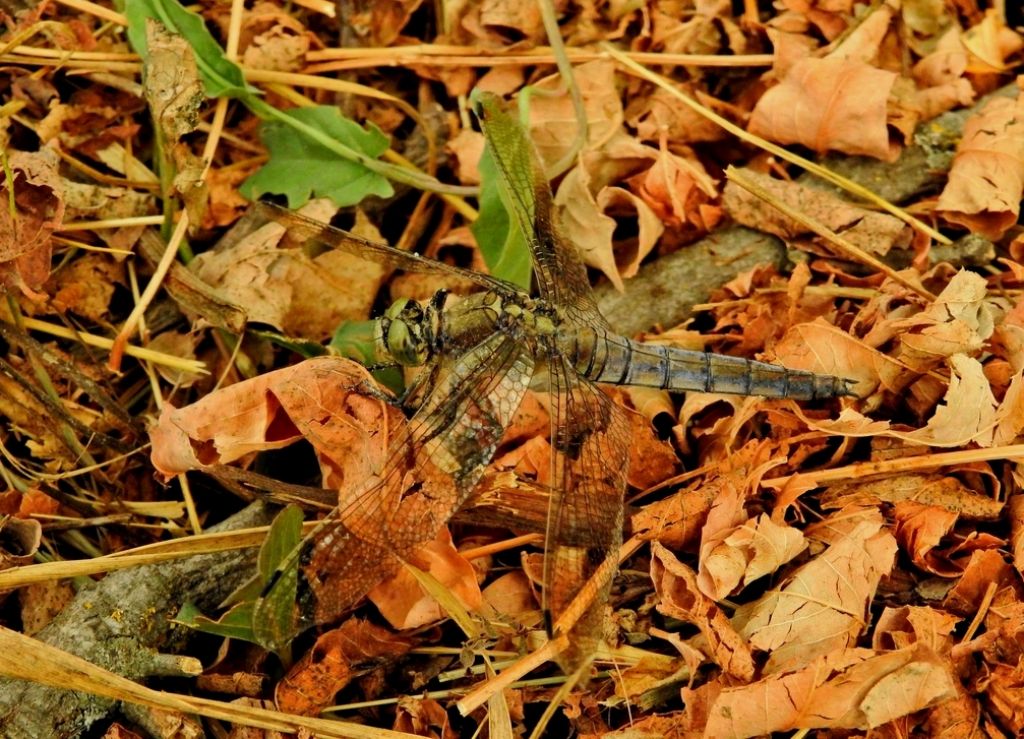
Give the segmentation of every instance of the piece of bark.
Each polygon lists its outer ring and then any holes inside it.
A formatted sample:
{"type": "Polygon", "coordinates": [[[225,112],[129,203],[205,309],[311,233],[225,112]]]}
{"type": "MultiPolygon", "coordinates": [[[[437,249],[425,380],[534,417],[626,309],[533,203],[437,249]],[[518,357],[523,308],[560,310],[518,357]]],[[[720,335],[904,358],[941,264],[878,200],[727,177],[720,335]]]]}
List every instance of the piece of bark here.
{"type": "MultiPolygon", "coordinates": [[[[247,316],[243,309],[224,298],[213,288],[201,280],[184,266],[175,261],[165,279],[164,286],[168,293],[181,308],[193,315],[202,317],[212,325],[234,333],[240,333],[246,325],[247,316]]],[[[152,267],[159,262],[165,247],[155,229],[146,229],[139,242],[139,252],[152,267]]]]}
{"type": "MultiPolygon", "coordinates": [[[[181,646],[191,633],[188,628],[170,623],[184,602],[191,601],[204,611],[215,607],[252,574],[257,549],[249,549],[202,555],[114,572],[82,589],[61,614],[35,636],[40,640],[81,657],[98,666],[137,681],[165,672],[173,659],[163,653],[181,646]]],[[[12,739],[77,737],[116,708],[116,701],[92,695],[13,679],[0,679],[0,736],[12,739]]],[[[254,503],[208,531],[225,531],[267,525],[273,516],[262,503],[254,503]]]]}
{"type": "MultiPolygon", "coordinates": [[[[779,238],[731,224],[674,253],[642,266],[638,274],[627,282],[625,293],[619,293],[607,282],[595,288],[599,307],[614,329],[627,336],[635,335],[656,325],[667,327],[678,325],[691,316],[692,305],[706,302],[711,292],[740,273],[759,264],[783,265],[786,261],[785,247],[779,238]]],[[[831,155],[820,160],[825,167],[872,190],[892,203],[900,203],[939,187],[944,181],[965,122],[994,96],[1016,96],[1020,89],[1012,83],[981,99],[973,107],[945,113],[921,125],[915,136],[915,144],[905,149],[897,161],[889,163],[866,157],[831,155]]],[[[972,250],[966,252],[935,248],[932,259],[973,266],[992,253],[989,246],[971,241],[972,250]]],[[[806,173],[796,179],[800,184],[834,193],[855,202],[839,188],[806,173]]]]}

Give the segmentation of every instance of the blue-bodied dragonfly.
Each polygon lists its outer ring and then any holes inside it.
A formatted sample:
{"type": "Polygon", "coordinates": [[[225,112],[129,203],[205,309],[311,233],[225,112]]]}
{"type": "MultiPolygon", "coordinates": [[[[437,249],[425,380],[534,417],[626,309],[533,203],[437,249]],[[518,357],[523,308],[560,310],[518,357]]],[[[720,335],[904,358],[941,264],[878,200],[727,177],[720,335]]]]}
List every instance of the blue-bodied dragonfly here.
{"type": "MultiPolygon", "coordinates": [[[[466,501],[480,480],[516,410],[531,386],[549,394],[551,459],[544,565],[544,607],[553,620],[562,614],[600,564],[617,555],[621,541],[623,502],[628,465],[629,427],[625,413],[599,387],[599,383],[801,399],[824,399],[850,394],[847,380],[750,360],[638,342],[615,334],[597,308],[582,260],[573,244],[561,236],[554,221],[553,199],[541,162],[523,127],[493,95],[475,95],[472,102],[497,165],[504,202],[513,228],[519,229],[531,250],[538,295],[534,297],[512,284],[372,242],[270,205],[263,210],[298,239],[314,241],[401,269],[444,273],[471,282],[479,290],[458,300],[442,289],[426,304],[399,299],[377,322],[378,353],[398,365],[422,367],[408,396],[416,405],[408,426],[390,446],[383,469],[326,517],[305,544],[300,564],[308,595],[302,602],[302,626],[332,621],[393,572],[416,548],[429,541],[466,501]]],[[[577,658],[591,649],[600,630],[600,608],[592,608],[570,633],[577,658]]],[[[273,579],[258,609],[274,602],[276,583],[273,579]]],[[[607,597],[608,579],[593,594],[598,605],[607,597]]]]}

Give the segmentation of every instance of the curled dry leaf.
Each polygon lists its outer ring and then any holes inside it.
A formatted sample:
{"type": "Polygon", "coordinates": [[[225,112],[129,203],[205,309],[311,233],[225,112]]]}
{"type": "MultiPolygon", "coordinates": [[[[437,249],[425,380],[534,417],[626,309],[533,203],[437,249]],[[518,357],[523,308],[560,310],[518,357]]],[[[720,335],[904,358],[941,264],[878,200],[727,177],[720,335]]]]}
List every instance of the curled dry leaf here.
{"type": "Polygon", "coordinates": [[[712,600],[719,601],[729,596],[734,589],[773,571],[799,554],[806,546],[799,531],[771,523],[766,517],[752,518],[746,513],[745,503],[758,487],[760,480],[769,470],[786,462],[785,456],[771,456],[772,448],[769,444],[751,443],[722,464],[722,475],[704,484],[713,484],[718,491],[702,531],[698,582],[702,592],[712,600]]]}
{"type": "Polygon", "coordinates": [[[914,501],[902,501],[894,507],[893,513],[896,524],[895,535],[902,551],[908,553],[915,565],[926,572],[945,577],[954,577],[960,573],[962,569],[944,557],[938,549],[943,537],[951,533],[957,520],[956,513],[934,506],[923,505],[914,501]]]}
{"type": "Polygon", "coordinates": [[[984,278],[975,273],[962,270],[956,273],[934,301],[923,310],[908,318],[888,321],[892,334],[898,338],[899,347],[895,355],[898,360],[920,372],[926,371],[955,354],[976,354],[994,331],[994,318],[992,309],[987,297],[987,288],[984,278]]]}
{"type": "Polygon", "coordinates": [[[651,252],[664,230],[664,225],[646,201],[623,188],[612,184],[653,162],[657,152],[619,135],[600,148],[581,155],[579,164],[564,177],[555,198],[559,221],[564,235],[575,245],[586,264],[599,270],[621,291],[624,279],[634,275],[644,257],[651,252]],[[636,237],[627,243],[613,244],[613,237],[619,225],[614,216],[636,219],[636,237]]]}
{"type": "Polygon", "coordinates": [[[936,206],[937,211],[946,221],[960,225],[993,240],[1000,238],[1018,219],[1022,194],[1024,190],[1024,95],[1014,100],[996,97],[967,122],[945,187],[936,206]]]}
{"type": "Polygon", "coordinates": [[[310,47],[310,35],[294,17],[284,12],[278,5],[267,2],[260,2],[244,15],[238,47],[242,50],[242,64],[251,69],[288,72],[298,72],[305,63],[305,56],[310,47]]]}
{"type": "MultiPolygon", "coordinates": [[[[598,149],[618,132],[623,118],[622,103],[615,86],[608,82],[614,75],[614,62],[605,59],[585,63],[574,68],[574,76],[584,103],[587,119],[587,135],[584,150],[598,149]]],[[[536,95],[530,98],[530,134],[544,163],[550,165],[562,160],[574,143],[578,127],[576,111],[568,93],[553,95],[536,95]]],[[[553,76],[539,83],[538,87],[549,92],[562,89],[561,77],[553,76]]],[[[503,2],[519,2],[519,0],[499,0],[503,2]]],[[[531,0],[522,0],[528,6],[531,0]]]]}
{"type": "Polygon", "coordinates": [[[275,693],[275,701],[279,710],[292,714],[316,716],[333,701],[335,694],[346,686],[367,663],[397,658],[406,653],[412,645],[408,640],[372,623],[356,618],[350,618],[340,626],[321,635],[313,647],[295,664],[278,684],[275,693]]]}
{"type": "MultiPolygon", "coordinates": [[[[470,562],[463,557],[454,546],[447,527],[442,527],[434,539],[416,550],[408,559],[409,564],[430,575],[461,602],[468,610],[478,610],[483,600],[477,580],[476,572],[470,562]]],[[[435,599],[425,592],[414,575],[404,568],[392,577],[380,583],[369,592],[368,596],[391,626],[398,630],[413,629],[444,619],[447,613],[435,599]]]]}
{"type": "Polygon", "coordinates": [[[381,463],[388,444],[382,429],[398,429],[405,419],[399,411],[380,400],[359,394],[359,390],[372,379],[362,366],[345,359],[325,357],[311,360],[224,388],[180,410],[166,404],[150,434],[152,443],[151,462],[166,479],[185,471],[236,461],[256,451],[282,448],[304,437],[312,443],[320,460],[324,487],[339,487],[338,470],[345,480],[366,480],[381,463]]]}
{"type": "MultiPolygon", "coordinates": [[[[924,426],[915,430],[903,431],[885,421],[876,421],[850,408],[845,408],[836,419],[813,420],[805,418],[809,427],[831,434],[856,437],[861,436],[885,436],[934,447],[954,447],[973,442],[981,446],[992,447],[998,410],[998,406],[979,361],[961,354],[949,357],[950,381],[943,399],[924,426]]],[[[794,413],[802,415],[797,408],[794,413]]]]}
{"type": "Polygon", "coordinates": [[[444,707],[434,699],[409,696],[400,699],[393,726],[393,731],[402,732],[408,736],[436,737],[438,739],[458,739],[458,736],[444,707]]]}
{"type": "Polygon", "coordinates": [[[998,519],[1004,508],[1004,503],[969,488],[960,480],[954,476],[931,474],[897,474],[878,479],[862,480],[828,487],[818,498],[824,508],[833,509],[854,505],[873,506],[883,502],[893,504],[912,500],[918,503],[943,508],[969,520],[993,521],[998,519]]]}
{"type": "Polygon", "coordinates": [[[780,586],[756,601],[741,606],[734,615],[733,622],[737,629],[754,647],[771,653],[765,671],[772,673],[803,667],[816,657],[851,646],[865,628],[868,607],[882,577],[890,572],[894,564],[897,547],[893,535],[885,528],[880,512],[864,511],[854,520],[846,520],[843,511],[830,518],[843,517],[848,527],[844,536],[835,541],[823,552],[788,575],[780,586]]]}
{"type": "Polygon", "coordinates": [[[939,655],[948,655],[954,644],[953,632],[961,619],[940,609],[920,606],[905,606],[898,608],[886,607],[876,622],[872,642],[873,649],[880,650],[904,649],[916,644],[923,644],[939,655]]]}
{"type": "Polygon", "coordinates": [[[1024,572],[1024,494],[1018,493],[1010,497],[1007,504],[1010,518],[1011,530],[1012,557],[1014,566],[1019,572],[1024,572]]]}
{"type": "Polygon", "coordinates": [[[781,144],[800,144],[818,152],[833,150],[849,154],[859,154],[892,162],[900,150],[890,143],[887,100],[898,75],[853,59],[827,58],[802,60],[794,64],[782,83],[764,94],[755,106],[748,128],[750,132],[781,144]]]}
{"type": "Polygon", "coordinates": [[[692,151],[687,151],[684,157],[670,151],[663,145],[658,149],[657,158],[647,170],[630,178],[629,185],[643,201],[647,203],[663,224],[672,229],[686,229],[688,233],[687,239],[709,232],[718,224],[722,217],[721,208],[710,203],[717,197],[716,185],[692,151]]]}
{"type": "Polygon", "coordinates": [[[57,156],[45,148],[37,152],[12,151],[8,156],[8,170],[13,176],[13,182],[8,182],[6,176],[0,190],[0,202],[5,204],[0,210],[0,284],[20,288],[30,294],[44,283],[49,275],[51,251],[51,236],[62,224],[65,208],[61,179],[57,170],[57,156]],[[13,200],[14,208],[6,207],[13,200]]]}
{"type": "Polygon", "coordinates": [[[750,681],[756,669],[750,645],[736,630],[714,600],[704,595],[698,586],[696,574],[661,545],[654,541],[652,545],[651,578],[659,598],[658,610],[665,614],[697,626],[706,640],[707,657],[718,665],[730,675],[741,680],[750,681]]]}
{"type": "MultiPolygon", "coordinates": [[[[384,266],[338,250],[327,249],[317,253],[308,252],[305,248],[281,244],[286,232],[278,223],[269,223],[229,247],[204,253],[196,257],[190,266],[201,279],[219,290],[224,297],[247,311],[249,322],[264,323],[288,334],[318,340],[329,338],[342,320],[366,320],[385,274],[384,266]]],[[[379,240],[379,234],[364,221],[358,221],[353,231],[368,238],[379,240]]],[[[330,218],[324,214],[325,202],[313,204],[312,218],[319,215],[323,221],[330,218]]],[[[303,209],[303,214],[312,215],[309,209],[303,209]]]]}

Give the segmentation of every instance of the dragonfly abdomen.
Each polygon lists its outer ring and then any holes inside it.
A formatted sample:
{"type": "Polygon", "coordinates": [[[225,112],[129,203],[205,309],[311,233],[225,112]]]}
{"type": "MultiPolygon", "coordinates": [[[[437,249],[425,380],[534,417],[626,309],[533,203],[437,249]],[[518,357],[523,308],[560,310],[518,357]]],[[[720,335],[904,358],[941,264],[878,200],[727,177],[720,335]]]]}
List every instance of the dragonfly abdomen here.
{"type": "Polygon", "coordinates": [[[576,358],[575,366],[579,373],[595,381],[613,384],[651,387],[675,391],[695,391],[803,399],[829,398],[850,394],[847,381],[840,378],[799,370],[792,370],[780,366],[738,357],[694,351],[638,342],[608,333],[587,331],[576,336],[574,351],[567,353],[576,358]]]}

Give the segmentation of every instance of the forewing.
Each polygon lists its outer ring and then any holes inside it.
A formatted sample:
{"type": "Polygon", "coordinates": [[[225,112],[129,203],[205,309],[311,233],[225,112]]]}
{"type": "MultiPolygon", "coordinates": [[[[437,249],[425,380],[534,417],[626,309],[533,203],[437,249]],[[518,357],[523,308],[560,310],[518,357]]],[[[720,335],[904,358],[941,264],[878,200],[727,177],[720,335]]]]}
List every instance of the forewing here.
{"type": "Polygon", "coordinates": [[[504,291],[518,291],[518,287],[492,277],[423,257],[417,254],[400,250],[385,244],[369,240],[272,204],[260,202],[255,207],[260,215],[285,227],[291,236],[301,241],[316,240],[340,251],[390,267],[415,272],[437,273],[473,282],[486,288],[504,291]]]}
{"type": "Polygon", "coordinates": [[[560,235],[554,221],[554,207],[552,193],[535,147],[516,118],[505,111],[499,98],[489,93],[474,93],[475,109],[496,163],[513,226],[521,230],[531,249],[540,295],[557,306],[571,309],[575,316],[589,324],[605,326],[606,322],[597,309],[584,265],[575,246],[560,235]]]}
{"type": "Polygon", "coordinates": [[[552,621],[558,622],[570,604],[587,587],[594,588],[593,599],[585,614],[569,632],[570,650],[562,655],[566,668],[575,668],[587,655],[592,654],[601,633],[603,611],[611,585],[611,577],[622,540],[623,502],[629,459],[629,423],[624,411],[593,383],[579,376],[561,354],[551,350],[548,361],[552,449],[551,500],[549,508],[544,566],[545,580],[545,607],[552,621]],[[604,582],[587,582],[609,557],[613,566],[604,582]]]}
{"type": "MultiPolygon", "coordinates": [[[[460,354],[446,357],[427,370],[433,373],[430,393],[399,437],[392,443],[380,474],[332,512],[303,544],[302,571],[310,589],[300,596],[300,623],[302,627],[333,620],[364,596],[372,587],[396,571],[401,559],[432,538],[471,494],[528,387],[534,371],[534,360],[512,338],[498,332],[460,354]]],[[[283,576],[280,589],[274,583],[257,606],[257,621],[261,607],[272,609],[291,594],[283,576]]]]}

